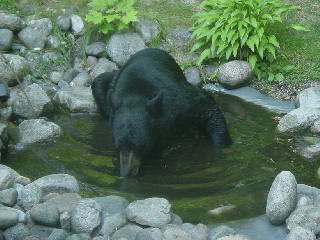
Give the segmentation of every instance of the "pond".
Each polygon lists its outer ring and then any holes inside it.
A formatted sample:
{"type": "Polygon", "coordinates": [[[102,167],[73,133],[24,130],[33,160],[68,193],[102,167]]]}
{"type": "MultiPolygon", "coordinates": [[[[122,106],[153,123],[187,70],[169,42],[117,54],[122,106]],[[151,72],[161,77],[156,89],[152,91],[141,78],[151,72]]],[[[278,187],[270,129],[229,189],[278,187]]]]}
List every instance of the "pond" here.
{"type": "Polygon", "coordinates": [[[140,176],[133,178],[120,178],[117,157],[117,153],[113,147],[110,129],[99,115],[79,114],[55,116],[52,120],[60,125],[64,130],[64,135],[51,144],[45,145],[33,145],[21,151],[15,152],[9,155],[7,164],[21,174],[34,179],[53,173],[68,173],[76,177],[81,182],[82,196],[101,196],[113,194],[123,196],[130,200],[145,198],[155,196],[167,198],[173,204],[173,211],[180,216],[187,222],[217,223],[257,216],[264,213],[267,194],[274,177],[282,170],[289,170],[293,172],[298,182],[319,187],[319,183],[316,172],[320,161],[308,161],[299,156],[295,151],[294,141],[290,137],[277,133],[276,126],[276,115],[258,106],[244,102],[238,98],[226,95],[217,95],[215,97],[226,118],[231,135],[234,141],[233,145],[222,150],[215,150],[208,140],[200,136],[184,136],[173,145],[156,154],[144,164],[143,170],[140,176]],[[235,208],[219,216],[209,215],[208,211],[218,207],[232,204],[235,208]]]}

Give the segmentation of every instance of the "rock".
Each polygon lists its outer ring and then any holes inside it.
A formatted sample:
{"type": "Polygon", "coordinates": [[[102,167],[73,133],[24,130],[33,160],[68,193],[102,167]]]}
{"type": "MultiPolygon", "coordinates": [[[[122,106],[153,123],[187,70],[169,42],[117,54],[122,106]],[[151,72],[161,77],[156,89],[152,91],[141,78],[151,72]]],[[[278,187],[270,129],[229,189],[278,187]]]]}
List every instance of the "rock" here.
{"type": "Polygon", "coordinates": [[[110,57],[112,60],[114,62],[121,66],[125,64],[130,57],[131,56],[135,53],[142,49],[146,48],[144,42],[138,34],[134,33],[116,33],[111,36],[110,39],[107,44],[107,52],[110,57]]]}
{"type": "Polygon", "coordinates": [[[317,144],[316,144],[309,146],[302,150],[301,155],[305,157],[306,158],[312,158],[316,157],[320,155],[320,143],[319,143],[317,144]]]}
{"type": "Polygon", "coordinates": [[[13,38],[13,32],[7,29],[0,29],[0,51],[5,51],[11,49],[12,42],[13,38]]]}
{"type": "Polygon", "coordinates": [[[53,227],[59,227],[60,219],[60,217],[58,209],[56,206],[49,203],[44,203],[42,204],[38,204],[32,207],[30,211],[30,215],[33,221],[38,224],[41,225],[53,227]]]}
{"type": "Polygon", "coordinates": [[[314,233],[301,227],[296,227],[291,230],[286,239],[287,240],[316,240],[316,237],[314,233]]]}
{"type": "Polygon", "coordinates": [[[59,40],[56,36],[52,35],[49,35],[47,39],[47,43],[49,48],[53,48],[54,49],[58,48],[61,44],[59,40]]]}
{"type": "Polygon", "coordinates": [[[28,184],[20,190],[18,190],[18,205],[24,209],[27,210],[31,209],[34,205],[38,204],[41,200],[42,194],[41,189],[36,185],[32,184],[28,184]]]}
{"type": "Polygon", "coordinates": [[[60,15],[62,16],[58,16],[56,21],[58,28],[62,31],[66,32],[70,30],[71,28],[71,21],[70,16],[60,15]]]}
{"type": "Polygon", "coordinates": [[[35,20],[31,20],[28,24],[28,26],[21,31],[19,32],[18,36],[22,43],[30,49],[40,49],[40,50],[44,48],[47,41],[47,38],[51,32],[52,28],[52,24],[51,20],[47,18],[42,18],[44,19],[35,20]]]}
{"type": "Polygon", "coordinates": [[[5,230],[4,233],[5,240],[24,240],[30,233],[30,232],[26,225],[19,223],[18,224],[5,230]]]}
{"type": "Polygon", "coordinates": [[[81,17],[77,15],[73,14],[70,17],[71,22],[71,26],[72,32],[76,35],[82,35],[84,32],[84,23],[81,17]]]}
{"type": "Polygon", "coordinates": [[[4,190],[0,191],[0,203],[7,206],[11,207],[15,205],[17,201],[17,195],[18,195],[17,191],[13,188],[11,188],[4,190]]]}
{"type": "Polygon", "coordinates": [[[297,184],[296,180],[294,176],[291,172],[287,171],[283,171],[279,174],[278,174],[273,182],[269,192],[267,200],[266,213],[268,218],[271,223],[277,225],[282,224],[294,209],[296,205],[297,201],[297,184]]]}
{"type": "Polygon", "coordinates": [[[18,215],[14,209],[7,207],[0,207],[0,229],[6,229],[15,225],[18,224],[18,215]]]}
{"type": "Polygon", "coordinates": [[[37,78],[42,78],[44,74],[45,74],[47,69],[40,67],[39,66],[43,65],[43,61],[42,57],[41,52],[37,51],[27,51],[25,55],[25,57],[27,60],[29,64],[32,75],[33,76],[37,78]]]}
{"type": "Polygon", "coordinates": [[[96,104],[95,104],[91,89],[90,87],[85,87],[87,88],[74,88],[62,90],[58,91],[54,98],[57,103],[60,104],[64,105],[72,112],[86,112],[90,113],[92,112],[96,112],[97,110],[96,104]]]}
{"type": "Polygon", "coordinates": [[[14,52],[15,51],[22,53],[25,53],[27,49],[23,44],[13,43],[11,44],[11,48],[14,52]]]}
{"type": "Polygon", "coordinates": [[[0,101],[3,102],[7,101],[10,95],[8,87],[4,84],[0,83],[0,101]]]}
{"type": "Polygon", "coordinates": [[[0,12],[0,28],[4,29],[8,29],[15,32],[20,30],[23,28],[24,24],[22,19],[18,16],[14,14],[11,14],[0,12]]]}
{"type": "Polygon", "coordinates": [[[250,240],[246,237],[241,235],[230,235],[228,236],[223,237],[216,239],[219,240],[250,240]]]}
{"type": "Polygon", "coordinates": [[[92,79],[96,78],[97,76],[105,72],[111,72],[118,69],[117,65],[114,63],[105,58],[100,58],[97,63],[92,69],[90,73],[92,79]]]}
{"type": "Polygon", "coordinates": [[[68,239],[65,240],[89,240],[91,239],[89,234],[85,234],[81,233],[83,234],[74,234],[66,238],[68,239]]]}
{"type": "Polygon", "coordinates": [[[112,238],[110,239],[115,240],[119,240],[123,239],[130,240],[135,240],[138,233],[139,232],[143,229],[142,228],[136,225],[129,224],[121,228],[113,234],[112,238]]]}
{"type": "Polygon", "coordinates": [[[29,71],[30,70],[29,65],[25,58],[22,57],[17,55],[9,54],[2,54],[0,57],[0,83],[4,83],[10,87],[17,85],[29,71]]]}
{"type": "Polygon", "coordinates": [[[63,193],[65,194],[60,194],[46,201],[47,204],[57,207],[59,213],[67,212],[71,212],[74,209],[78,202],[79,201],[81,200],[81,196],[79,194],[75,193],[63,193]]]}
{"type": "Polygon", "coordinates": [[[224,206],[218,207],[207,212],[210,214],[213,215],[220,215],[226,213],[224,212],[228,212],[236,208],[236,206],[232,205],[228,205],[224,206]]]}
{"type": "Polygon", "coordinates": [[[12,187],[14,182],[14,179],[11,173],[8,169],[4,169],[0,168],[0,190],[4,190],[12,187]]]}
{"type": "Polygon", "coordinates": [[[79,73],[79,71],[73,68],[68,69],[66,72],[65,72],[63,76],[63,80],[67,82],[68,83],[70,83],[79,73]]]}
{"type": "Polygon", "coordinates": [[[106,54],[106,44],[105,44],[102,42],[95,42],[89,45],[85,48],[86,53],[88,56],[92,56],[101,57],[106,54]]]}
{"type": "Polygon", "coordinates": [[[208,240],[216,240],[220,238],[225,236],[234,235],[235,233],[235,231],[231,228],[227,226],[223,225],[216,227],[212,229],[208,232],[208,240]]]}
{"type": "MultiPolygon", "coordinates": [[[[5,170],[9,171],[10,174],[13,179],[14,182],[20,175],[19,173],[18,173],[13,169],[5,165],[1,164],[0,165],[0,172],[1,170],[5,170]]],[[[1,177],[3,173],[1,173],[0,175],[1,177]]],[[[0,184],[0,188],[1,188],[1,182],[0,184]]],[[[2,190],[4,189],[0,189],[1,190],[2,190]]],[[[8,186],[7,188],[9,188],[8,186]]]]}
{"type": "Polygon", "coordinates": [[[65,231],[61,229],[54,229],[47,240],[65,240],[68,236],[69,234],[65,231]]]}
{"type": "Polygon", "coordinates": [[[183,223],[183,221],[181,217],[173,213],[171,213],[171,220],[169,224],[182,225],[183,223]]]}
{"type": "Polygon", "coordinates": [[[57,84],[59,84],[57,83],[61,80],[63,80],[63,74],[62,72],[58,72],[54,71],[56,72],[51,72],[49,76],[49,79],[52,83],[57,84]]]}
{"type": "Polygon", "coordinates": [[[51,141],[54,138],[56,138],[62,135],[62,131],[61,127],[56,124],[52,122],[47,121],[43,119],[32,119],[30,120],[25,120],[21,123],[18,125],[18,129],[20,140],[19,144],[22,146],[35,143],[51,141]]]}
{"type": "Polygon", "coordinates": [[[166,41],[171,47],[171,48],[184,50],[188,49],[186,48],[191,45],[191,32],[184,26],[179,26],[169,31],[166,37],[166,41]]]}
{"type": "Polygon", "coordinates": [[[277,127],[280,132],[293,132],[298,130],[302,130],[308,127],[312,126],[313,123],[319,119],[320,119],[320,108],[301,107],[292,111],[287,114],[280,120],[278,125],[277,127]]]}
{"type": "Polygon", "coordinates": [[[59,89],[59,87],[58,86],[54,84],[50,81],[46,79],[38,79],[34,82],[37,84],[43,89],[48,96],[49,98],[53,98],[53,97],[57,92],[59,89]]]}
{"type": "Polygon", "coordinates": [[[318,120],[315,122],[314,123],[311,127],[310,129],[312,133],[319,134],[320,134],[320,120],[318,120]]]}
{"type": "Polygon", "coordinates": [[[62,80],[61,79],[58,83],[58,87],[62,90],[65,90],[70,89],[71,86],[66,81],[62,80]]]}
{"type": "Polygon", "coordinates": [[[91,199],[81,199],[77,204],[75,208],[73,209],[71,217],[71,226],[72,232],[77,233],[87,233],[91,234],[100,224],[101,220],[101,206],[95,201],[91,199]]]}
{"type": "Polygon", "coordinates": [[[79,193],[79,185],[77,181],[73,176],[66,174],[52,174],[40,178],[36,180],[32,183],[40,187],[43,196],[50,193],[54,193],[55,192],[60,194],[67,193],[79,193]]]}
{"type": "Polygon", "coordinates": [[[171,221],[171,216],[170,212],[171,206],[167,200],[163,198],[149,198],[144,200],[138,200],[130,203],[126,209],[127,218],[131,221],[135,222],[139,224],[154,227],[161,227],[167,224],[171,221]]]}
{"type": "Polygon", "coordinates": [[[103,223],[99,232],[100,235],[104,235],[107,236],[111,235],[118,229],[119,229],[127,223],[127,221],[126,217],[124,213],[116,213],[110,216],[106,216],[103,220],[103,223]]]}
{"type": "Polygon", "coordinates": [[[298,199],[297,203],[296,208],[299,208],[303,206],[312,205],[313,203],[313,201],[307,196],[303,195],[299,194],[301,195],[298,195],[298,199]]]}
{"type": "Polygon", "coordinates": [[[287,220],[286,221],[287,227],[289,231],[290,231],[297,227],[301,227],[312,232],[316,235],[320,233],[320,208],[312,205],[308,205],[310,206],[305,206],[298,208],[293,212],[291,214],[287,220]]]}
{"type": "Polygon", "coordinates": [[[64,212],[60,214],[60,224],[61,228],[68,232],[72,231],[71,230],[71,213],[69,212],[64,212]]]}
{"type": "Polygon", "coordinates": [[[56,61],[60,58],[61,58],[62,55],[59,53],[55,51],[51,50],[50,51],[46,51],[42,56],[42,60],[43,62],[52,63],[56,61]]]}
{"type": "Polygon", "coordinates": [[[138,34],[142,37],[143,40],[147,43],[154,39],[159,35],[160,31],[159,26],[156,21],[143,17],[138,17],[138,21],[134,22],[133,21],[133,26],[138,34]]]}
{"type": "Polygon", "coordinates": [[[138,232],[136,236],[135,240],[161,240],[163,239],[163,235],[160,229],[156,228],[147,228],[138,232]]]}
{"type": "Polygon", "coordinates": [[[9,107],[4,108],[0,109],[0,120],[5,121],[9,121],[12,115],[13,111],[12,112],[12,107],[9,106],[9,107]]]}
{"type": "MultiPolygon", "coordinates": [[[[88,56],[87,59],[87,64],[89,67],[89,69],[91,69],[98,63],[98,59],[96,57],[92,56],[88,56]]],[[[116,65],[115,66],[116,68],[116,65]]]]}
{"type": "Polygon", "coordinates": [[[166,240],[193,240],[191,236],[180,228],[178,227],[171,227],[167,229],[163,232],[163,239],[166,240]]]}
{"type": "Polygon", "coordinates": [[[31,183],[31,182],[30,178],[24,177],[25,176],[20,176],[15,179],[15,183],[16,183],[20,184],[24,186],[30,183],[31,183]]]}
{"type": "Polygon", "coordinates": [[[91,82],[92,82],[90,75],[86,72],[82,72],[80,73],[70,82],[70,86],[73,87],[87,87],[91,86],[91,82]]]}
{"type": "Polygon", "coordinates": [[[188,68],[184,71],[184,73],[186,78],[188,82],[192,85],[197,86],[201,84],[201,80],[200,73],[197,67],[190,67],[188,68]]]}
{"type": "Polygon", "coordinates": [[[109,196],[103,197],[99,197],[93,198],[102,208],[102,217],[104,218],[107,216],[111,216],[118,213],[124,213],[125,215],[125,210],[129,203],[125,198],[119,196],[115,196],[111,195],[109,196]]]}
{"type": "Polygon", "coordinates": [[[33,225],[30,229],[30,235],[36,237],[41,240],[47,240],[52,233],[56,228],[48,227],[47,226],[33,225]]]}
{"type": "Polygon", "coordinates": [[[189,223],[185,223],[181,225],[181,229],[187,233],[191,236],[193,240],[207,240],[208,232],[208,227],[202,224],[193,225],[189,223]]]}
{"type": "Polygon", "coordinates": [[[320,105],[320,87],[310,87],[300,92],[297,96],[295,100],[295,104],[297,108],[302,107],[311,107],[309,108],[318,107],[319,109],[320,105]]]}
{"type": "Polygon", "coordinates": [[[235,60],[224,64],[220,66],[218,71],[217,78],[217,79],[225,88],[229,89],[233,89],[238,88],[244,85],[252,76],[252,70],[249,63],[245,61],[235,60]]]}

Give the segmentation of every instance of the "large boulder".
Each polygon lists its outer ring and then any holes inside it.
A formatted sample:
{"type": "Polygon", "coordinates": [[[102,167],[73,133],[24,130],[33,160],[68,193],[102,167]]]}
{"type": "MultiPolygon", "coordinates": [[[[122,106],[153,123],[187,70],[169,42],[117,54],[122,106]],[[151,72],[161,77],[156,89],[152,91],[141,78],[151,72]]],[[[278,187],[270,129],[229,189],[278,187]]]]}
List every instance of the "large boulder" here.
{"type": "Polygon", "coordinates": [[[138,233],[139,232],[144,228],[142,228],[136,225],[131,224],[127,224],[129,225],[124,226],[114,233],[111,239],[114,240],[124,240],[122,239],[131,240],[136,240],[136,237],[138,233]]]}
{"type": "Polygon", "coordinates": [[[133,25],[137,33],[141,36],[143,40],[147,43],[154,39],[159,35],[160,31],[159,26],[157,22],[151,19],[143,17],[139,17],[138,20],[139,21],[134,22],[133,25]]]}
{"type": "Polygon", "coordinates": [[[313,123],[319,119],[320,119],[320,108],[301,107],[292,111],[287,114],[280,120],[278,125],[277,127],[280,132],[292,132],[304,129],[310,127],[313,123]]]}
{"type": "Polygon", "coordinates": [[[100,58],[96,64],[93,67],[90,73],[92,79],[96,78],[97,76],[105,72],[111,72],[118,69],[117,65],[113,62],[112,62],[105,58],[100,58]]]}
{"type": "Polygon", "coordinates": [[[21,223],[19,223],[11,227],[6,229],[4,232],[4,239],[7,240],[22,240],[26,239],[26,237],[30,235],[30,231],[26,225],[21,223]]]}
{"type": "Polygon", "coordinates": [[[316,235],[312,232],[303,228],[298,226],[298,227],[293,228],[289,233],[286,239],[287,240],[316,240],[316,235]]]}
{"type": "Polygon", "coordinates": [[[220,66],[218,70],[217,79],[225,88],[230,89],[234,89],[243,86],[252,76],[252,70],[249,63],[245,61],[235,60],[224,64],[220,66]]]}
{"type": "Polygon", "coordinates": [[[12,42],[13,38],[13,32],[7,29],[0,29],[0,51],[5,51],[10,49],[11,47],[12,42]]]}
{"type": "Polygon", "coordinates": [[[0,229],[5,229],[15,225],[18,223],[18,215],[15,209],[7,207],[0,207],[0,229]]]}
{"type": "Polygon", "coordinates": [[[59,227],[60,221],[60,217],[59,212],[57,207],[51,204],[47,203],[41,203],[43,204],[38,204],[31,208],[30,212],[30,216],[33,221],[38,224],[41,225],[53,227],[59,227]]]}
{"type": "Polygon", "coordinates": [[[61,127],[56,124],[52,122],[47,121],[43,119],[33,119],[29,120],[25,120],[21,123],[18,126],[18,130],[20,139],[19,143],[23,146],[34,143],[45,142],[49,141],[62,135],[62,131],[61,127]]]}
{"type": "Polygon", "coordinates": [[[295,104],[297,108],[302,107],[320,107],[320,87],[311,87],[300,92],[297,96],[295,102],[295,104]]]}
{"type": "Polygon", "coordinates": [[[24,25],[23,20],[18,16],[14,14],[12,14],[4,13],[0,12],[0,28],[12,30],[10,31],[18,31],[22,29],[24,25]]]}
{"type": "Polygon", "coordinates": [[[120,66],[125,64],[128,59],[135,53],[145,48],[147,48],[146,47],[143,40],[138,34],[134,33],[115,33],[117,34],[113,34],[107,44],[107,52],[111,59],[120,66]]]}
{"type": "Polygon", "coordinates": [[[26,210],[30,210],[33,206],[41,202],[42,194],[41,188],[34,184],[29,184],[24,187],[20,189],[18,189],[18,193],[19,193],[17,201],[19,206],[26,210]]]}
{"type": "Polygon", "coordinates": [[[266,213],[268,218],[271,223],[276,225],[282,224],[294,209],[295,209],[297,201],[297,184],[296,180],[294,176],[291,172],[287,171],[283,171],[278,175],[273,182],[269,192],[267,200],[266,213]]]}
{"type": "Polygon", "coordinates": [[[4,83],[11,87],[11,86],[15,86],[17,84],[22,81],[23,78],[30,70],[29,64],[25,58],[17,55],[9,54],[1,54],[0,57],[0,83],[4,83]]]}

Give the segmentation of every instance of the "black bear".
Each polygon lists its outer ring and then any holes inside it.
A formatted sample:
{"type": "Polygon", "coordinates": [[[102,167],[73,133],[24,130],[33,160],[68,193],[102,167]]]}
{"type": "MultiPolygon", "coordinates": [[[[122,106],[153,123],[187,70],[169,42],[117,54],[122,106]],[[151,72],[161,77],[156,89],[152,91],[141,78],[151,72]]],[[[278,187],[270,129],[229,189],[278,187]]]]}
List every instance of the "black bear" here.
{"type": "Polygon", "coordinates": [[[120,176],[137,175],[141,160],[152,151],[160,140],[165,141],[179,129],[183,131],[191,127],[195,127],[206,134],[211,140],[214,145],[221,146],[229,145],[231,141],[224,117],[211,96],[188,83],[181,69],[172,57],[166,52],[159,49],[148,48],[135,53],[120,70],[101,74],[95,78],[91,88],[98,107],[102,114],[108,121],[111,127],[115,146],[120,152],[120,176]]]}

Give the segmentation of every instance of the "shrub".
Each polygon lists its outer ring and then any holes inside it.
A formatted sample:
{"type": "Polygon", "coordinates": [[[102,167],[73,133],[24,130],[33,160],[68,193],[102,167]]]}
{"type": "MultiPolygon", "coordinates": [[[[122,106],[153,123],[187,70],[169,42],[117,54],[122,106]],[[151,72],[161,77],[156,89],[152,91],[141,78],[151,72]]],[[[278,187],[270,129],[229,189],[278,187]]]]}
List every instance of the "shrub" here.
{"type": "MultiPolygon", "coordinates": [[[[192,28],[193,32],[192,37],[196,42],[191,51],[203,49],[198,62],[200,64],[204,61],[215,57],[228,59],[233,58],[247,59],[253,69],[255,68],[257,62],[272,62],[276,57],[276,51],[280,46],[276,36],[270,33],[270,29],[275,24],[283,22],[281,16],[285,13],[298,7],[284,4],[279,0],[206,0],[201,3],[202,10],[194,16],[196,20],[192,28]]],[[[290,26],[295,29],[305,31],[309,30],[297,24],[290,26]]]]}
{"type": "Polygon", "coordinates": [[[117,30],[121,30],[127,28],[129,24],[137,19],[136,15],[137,13],[133,6],[135,2],[134,0],[92,0],[89,4],[92,8],[86,16],[86,20],[91,23],[98,25],[99,31],[105,34],[109,33],[110,31],[117,30]]]}

